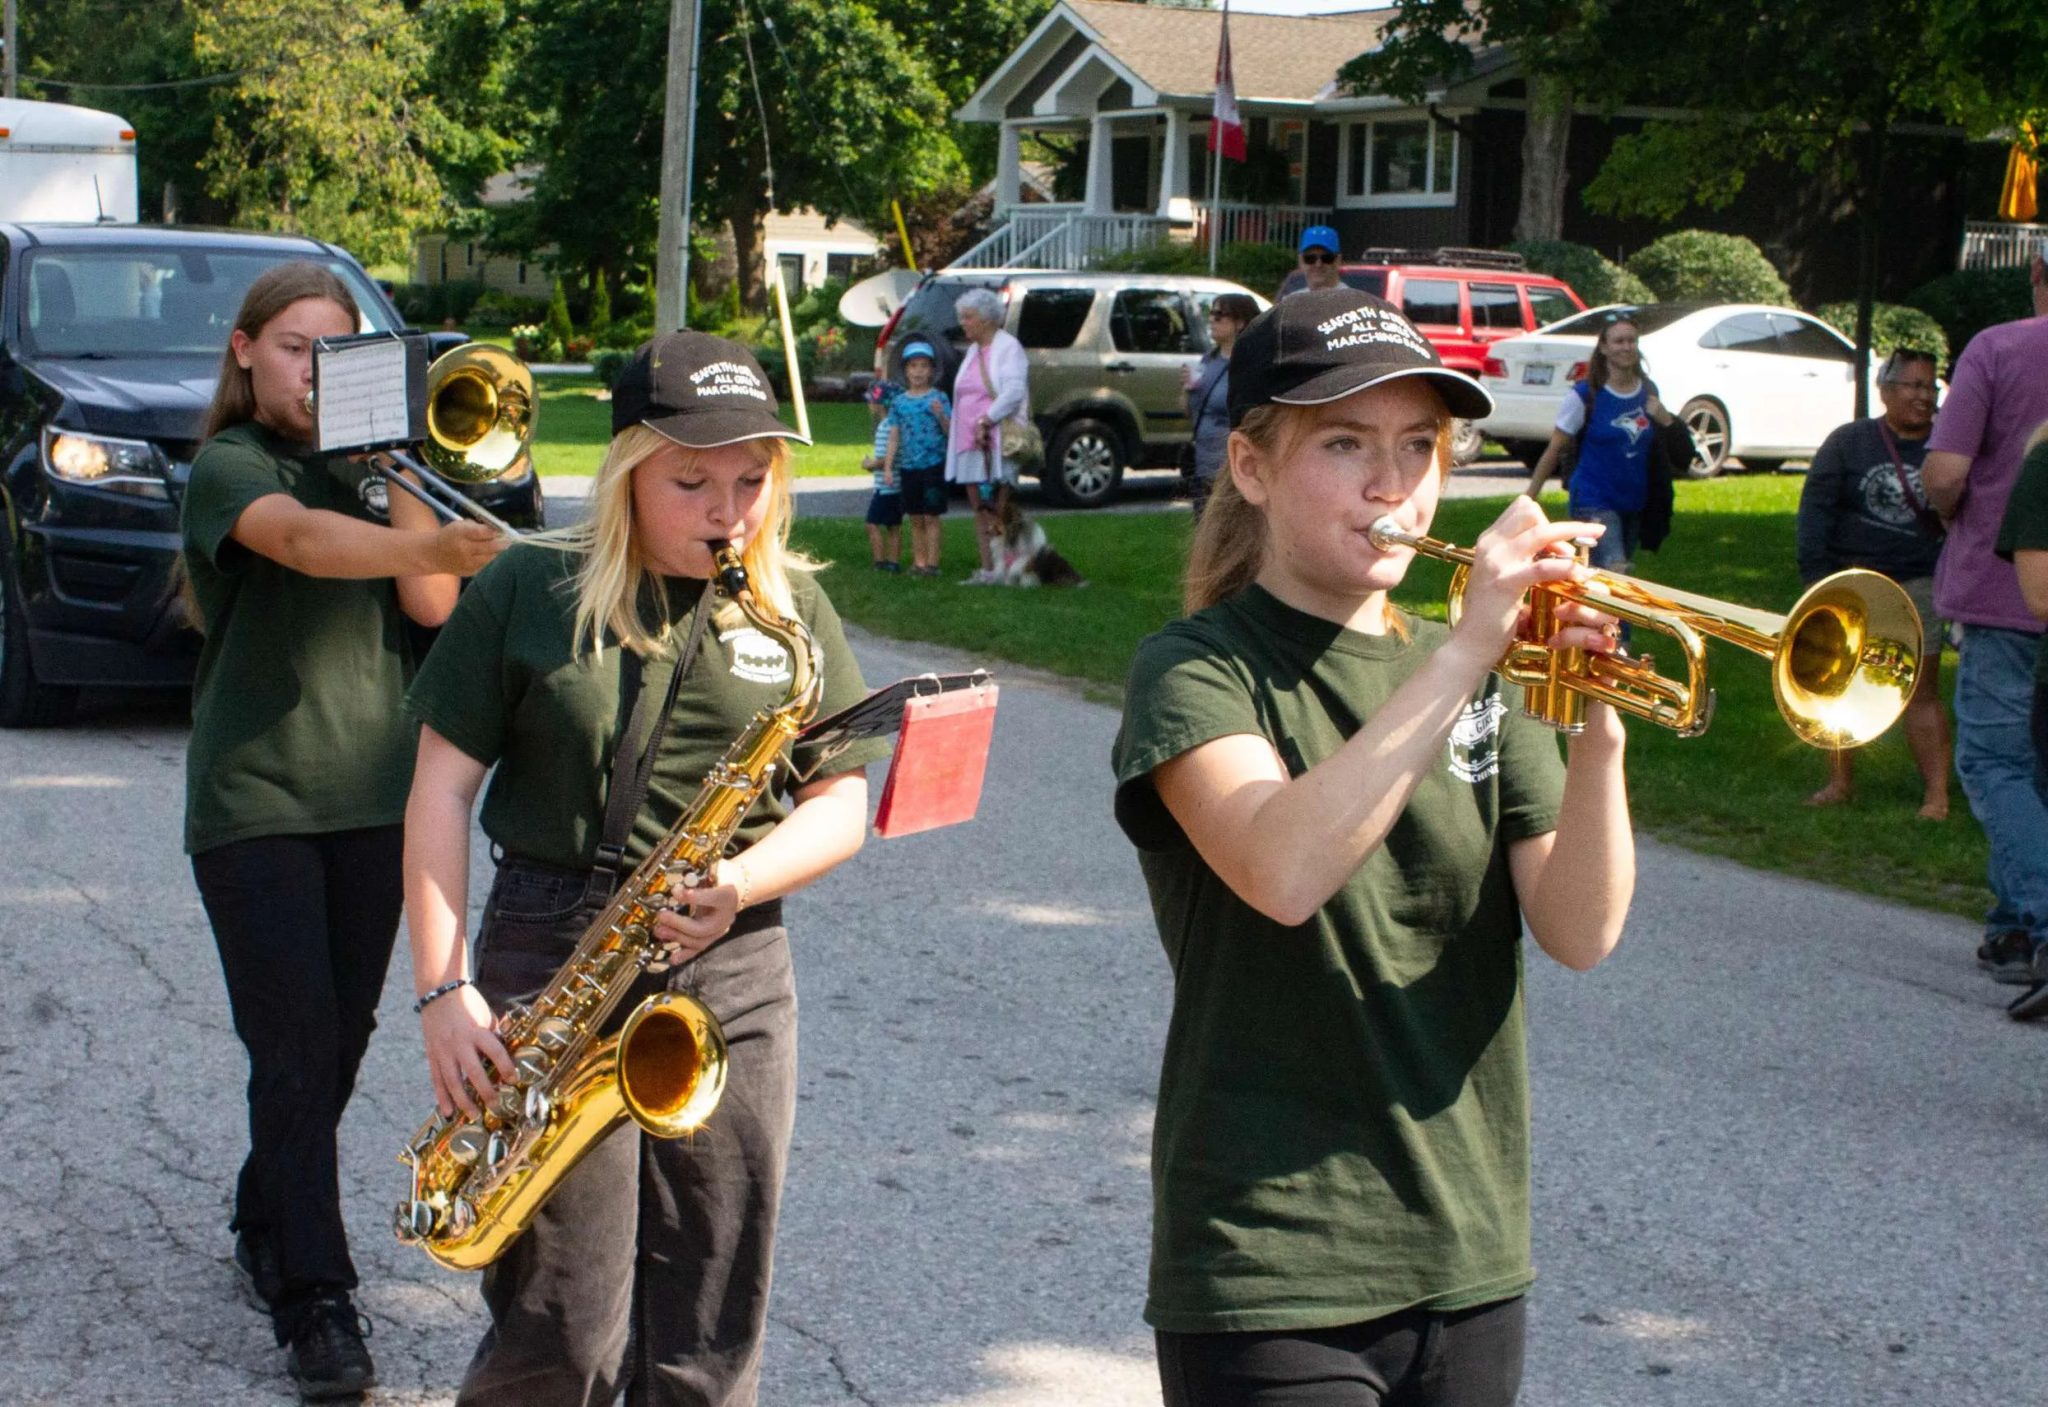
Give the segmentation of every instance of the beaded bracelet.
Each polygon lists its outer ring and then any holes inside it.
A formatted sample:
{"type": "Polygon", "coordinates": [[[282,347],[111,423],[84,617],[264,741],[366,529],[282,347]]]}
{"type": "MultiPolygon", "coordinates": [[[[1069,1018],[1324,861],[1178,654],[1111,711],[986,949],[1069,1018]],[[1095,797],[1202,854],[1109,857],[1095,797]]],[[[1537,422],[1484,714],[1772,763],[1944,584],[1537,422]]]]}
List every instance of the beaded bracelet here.
{"type": "Polygon", "coordinates": [[[414,1014],[419,1014],[428,1006],[440,998],[458,989],[471,983],[471,979],[464,977],[458,977],[436,987],[416,999],[412,1007],[414,1014]]]}

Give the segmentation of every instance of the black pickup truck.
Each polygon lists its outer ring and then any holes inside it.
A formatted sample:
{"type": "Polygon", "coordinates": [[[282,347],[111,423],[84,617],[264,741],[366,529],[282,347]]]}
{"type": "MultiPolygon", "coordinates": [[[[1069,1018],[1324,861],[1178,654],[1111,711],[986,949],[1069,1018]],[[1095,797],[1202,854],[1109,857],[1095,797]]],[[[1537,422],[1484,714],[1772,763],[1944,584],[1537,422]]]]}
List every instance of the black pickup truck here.
{"type": "MultiPolygon", "coordinates": [[[[199,648],[172,586],[180,501],[233,322],[249,283],[280,261],[311,260],[327,265],[354,291],[367,330],[399,329],[402,320],[383,291],[344,250],[309,238],[190,228],[126,225],[0,225],[0,671],[0,727],[52,724],[68,718],[80,686],[174,686],[190,682],[199,648]]],[[[543,510],[539,480],[528,470],[469,491],[514,526],[539,526],[543,510]]]]}

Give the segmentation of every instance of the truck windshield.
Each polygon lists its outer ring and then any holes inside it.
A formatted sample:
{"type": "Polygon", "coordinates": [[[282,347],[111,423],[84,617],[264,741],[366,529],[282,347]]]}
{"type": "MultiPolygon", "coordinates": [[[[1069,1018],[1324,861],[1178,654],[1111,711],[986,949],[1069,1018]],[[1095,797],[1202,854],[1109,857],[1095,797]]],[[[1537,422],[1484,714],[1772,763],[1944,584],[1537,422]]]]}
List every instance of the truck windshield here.
{"type": "MultiPolygon", "coordinates": [[[[247,287],[263,272],[296,256],[283,252],[230,250],[96,247],[72,249],[46,247],[30,250],[25,261],[24,351],[31,357],[108,359],[130,357],[183,356],[218,358],[225,349],[247,287]]],[[[383,297],[355,266],[343,260],[319,259],[354,292],[362,315],[362,330],[389,330],[397,325],[383,297]]]]}

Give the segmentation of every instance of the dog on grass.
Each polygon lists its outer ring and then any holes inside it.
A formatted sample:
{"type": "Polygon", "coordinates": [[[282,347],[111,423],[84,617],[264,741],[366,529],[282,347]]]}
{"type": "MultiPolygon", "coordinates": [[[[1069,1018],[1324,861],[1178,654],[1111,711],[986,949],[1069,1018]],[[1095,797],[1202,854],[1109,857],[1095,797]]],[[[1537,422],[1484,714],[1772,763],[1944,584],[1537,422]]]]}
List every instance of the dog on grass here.
{"type": "Polygon", "coordinates": [[[1013,498],[1007,498],[998,516],[998,532],[992,543],[992,584],[1026,587],[1047,586],[1086,586],[1087,582],[1073,565],[1050,544],[1042,528],[1026,516],[1013,498]]]}

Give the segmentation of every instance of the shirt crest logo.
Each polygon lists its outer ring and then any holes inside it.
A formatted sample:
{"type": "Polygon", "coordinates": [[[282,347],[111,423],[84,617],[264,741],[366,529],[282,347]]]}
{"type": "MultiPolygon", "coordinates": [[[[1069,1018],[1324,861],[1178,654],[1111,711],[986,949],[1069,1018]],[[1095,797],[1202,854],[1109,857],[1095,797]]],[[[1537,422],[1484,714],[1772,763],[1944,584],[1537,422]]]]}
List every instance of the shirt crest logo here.
{"type": "Polygon", "coordinates": [[[1477,783],[1495,776],[1499,770],[1499,736],[1501,723],[1506,713],[1506,706],[1498,695],[1491,695],[1468,704],[1454,724],[1448,742],[1448,764],[1453,775],[1464,781],[1477,783]]]}
{"type": "Polygon", "coordinates": [[[790,656],[783,645],[749,626],[723,632],[718,639],[727,649],[731,659],[730,671],[732,675],[752,682],[773,684],[788,682],[792,676],[790,656]]]}

